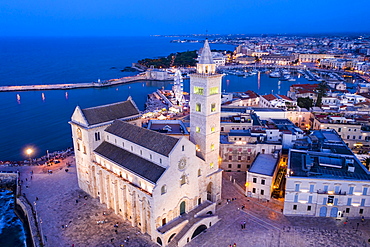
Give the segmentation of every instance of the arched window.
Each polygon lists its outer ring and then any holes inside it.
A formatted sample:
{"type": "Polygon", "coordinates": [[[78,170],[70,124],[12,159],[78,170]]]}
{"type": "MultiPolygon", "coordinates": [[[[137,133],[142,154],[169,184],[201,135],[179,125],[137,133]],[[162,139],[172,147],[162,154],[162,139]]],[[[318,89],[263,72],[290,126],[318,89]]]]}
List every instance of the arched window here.
{"type": "Polygon", "coordinates": [[[77,138],[81,140],[82,140],[82,132],[80,128],[78,128],[77,131],[77,138]]]}
{"type": "Polygon", "coordinates": [[[161,188],[161,193],[162,195],[166,193],[167,191],[166,185],[163,185],[161,188]]]}

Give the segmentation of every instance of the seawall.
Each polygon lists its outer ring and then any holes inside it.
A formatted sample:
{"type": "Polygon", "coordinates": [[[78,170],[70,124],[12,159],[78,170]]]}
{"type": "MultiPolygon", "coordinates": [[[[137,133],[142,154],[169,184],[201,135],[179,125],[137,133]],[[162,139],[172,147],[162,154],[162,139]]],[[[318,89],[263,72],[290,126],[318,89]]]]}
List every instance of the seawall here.
{"type": "Polygon", "coordinates": [[[76,83],[58,84],[36,85],[31,85],[9,86],[1,86],[0,88],[0,92],[23,91],[28,91],[51,90],[64,90],[84,88],[92,88],[107,87],[115,85],[130,83],[136,81],[145,80],[147,79],[146,75],[135,75],[137,76],[124,77],[117,79],[113,79],[105,81],[100,82],[82,83],[76,83]]]}
{"type": "Polygon", "coordinates": [[[27,227],[30,235],[30,238],[28,242],[31,242],[32,246],[36,247],[40,247],[44,246],[42,238],[41,230],[38,225],[37,216],[36,212],[26,198],[20,195],[21,193],[21,188],[19,184],[19,172],[12,172],[0,171],[0,187],[9,189],[14,192],[15,200],[15,212],[22,221],[25,227],[27,227]]]}

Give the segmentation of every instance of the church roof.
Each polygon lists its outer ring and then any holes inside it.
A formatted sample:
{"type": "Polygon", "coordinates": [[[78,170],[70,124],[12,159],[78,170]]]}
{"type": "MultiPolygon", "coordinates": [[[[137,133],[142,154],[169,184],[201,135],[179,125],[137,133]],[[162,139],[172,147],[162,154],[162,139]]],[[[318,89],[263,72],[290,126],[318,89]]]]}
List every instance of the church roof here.
{"type": "Polygon", "coordinates": [[[89,125],[93,125],[95,124],[102,123],[118,119],[120,119],[133,116],[140,114],[140,113],[136,106],[131,100],[127,100],[127,101],[120,102],[106,105],[82,109],[82,111],[89,125]]]}
{"type": "Polygon", "coordinates": [[[106,132],[113,134],[148,149],[163,155],[168,156],[172,150],[179,140],[180,139],[163,134],[150,130],[133,125],[122,121],[116,120],[111,126],[107,127],[106,132]]]}
{"type": "Polygon", "coordinates": [[[156,183],[158,179],[159,179],[166,169],[136,155],[107,142],[104,142],[98,146],[94,151],[100,155],[106,158],[120,166],[121,166],[142,177],[152,182],[156,183]]]}
{"type": "Polygon", "coordinates": [[[208,41],[208,39],[206,39],[204,43],[204,46],[201,53],[199,61],[199,64],[214,64],[213,60],[212,55],[208,41]]]}

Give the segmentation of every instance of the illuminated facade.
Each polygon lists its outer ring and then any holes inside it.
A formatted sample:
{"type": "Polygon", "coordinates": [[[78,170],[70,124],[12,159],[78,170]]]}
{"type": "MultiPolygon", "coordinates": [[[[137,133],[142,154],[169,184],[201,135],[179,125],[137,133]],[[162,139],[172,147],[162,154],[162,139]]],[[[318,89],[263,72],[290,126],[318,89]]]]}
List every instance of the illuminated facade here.
{"type": "Polygon", "coordinates": [[[71,120],[72,134],[75,151],[79,187],[99,200],[121,217],[140,229],[140,232],[149,234],[153,240],[162,246],[174,245],[183,246],[199,233],[216,223],[219,219],[215,212],[217,201],[221,199],[221,172],[218,161],[219,143],[221,75],[215,73],[215,65],[209,57],[210,50],[206,40],[198,66],[197,73],[191,76],[191,125],[190,142],[187,136],[175,137],[147,129],[141,127],[140,113],[132,100],[109,105],[101,106],[85,109],[76,108],[71,120]]]}

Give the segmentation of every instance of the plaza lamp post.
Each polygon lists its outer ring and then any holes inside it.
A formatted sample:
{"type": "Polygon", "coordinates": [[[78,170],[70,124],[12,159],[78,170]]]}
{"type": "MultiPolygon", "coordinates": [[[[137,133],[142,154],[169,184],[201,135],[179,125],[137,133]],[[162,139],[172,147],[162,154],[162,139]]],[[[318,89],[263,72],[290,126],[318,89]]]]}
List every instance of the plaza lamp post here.
{"type": "Polygon", "coordinates": [[[27,155],[30,162],[31,165],[31,156],[33,152],[33,149],[31,148],[27,148],[25,151],[25,152],[27,155]]]}

